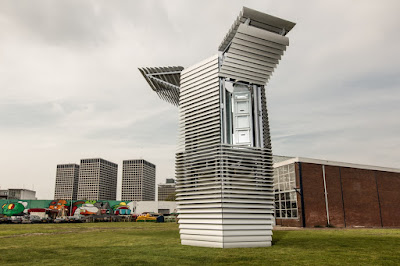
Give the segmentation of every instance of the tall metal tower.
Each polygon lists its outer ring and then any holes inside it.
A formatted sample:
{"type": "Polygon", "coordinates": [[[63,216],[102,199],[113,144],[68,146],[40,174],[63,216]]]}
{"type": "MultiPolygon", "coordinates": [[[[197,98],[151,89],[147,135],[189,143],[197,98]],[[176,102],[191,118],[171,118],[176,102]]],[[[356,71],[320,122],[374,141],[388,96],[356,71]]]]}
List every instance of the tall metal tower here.
{"type": "Polygon", "coordinates": [[[289,43],[289,39],[285,35],[294,27],[294,23],[244,7],[219,47],[218,54],[188,68],[178,67],[143,68],[139,69],[151,87],[162,99],[179,106],[180,122],[180,135],[176,160],[177,197],[181,243],[187,245],[227,248],[240,247],[262,247],[271,246],[274,206],[272,154],[266,102],[265,86],[289,43]]]}

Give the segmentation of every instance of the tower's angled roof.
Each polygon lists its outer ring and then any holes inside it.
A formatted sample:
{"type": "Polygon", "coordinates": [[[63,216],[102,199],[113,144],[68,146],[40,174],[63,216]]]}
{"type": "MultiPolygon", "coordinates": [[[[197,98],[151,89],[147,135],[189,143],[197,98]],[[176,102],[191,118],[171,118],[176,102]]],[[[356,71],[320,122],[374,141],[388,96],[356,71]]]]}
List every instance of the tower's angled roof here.
{"type": "Polygon", "coordinates": [[[290,22],[261,12],[244,7],[237,19],[219,47],[219,51],[223,53],[219,75],[221,77],[232,79],[237,81],[246,82],[263,86],[267,83],[274,70],[278,64],[284,52],[289,44],[289,40],[285,35],[294,27],[295,23],[290,22]]]}
{"type": "Polygon", "coordinates": [[[248,18],[250,21],[249,25],[258,28],[265,30],[285,36],[296,24],[292,22],[273,16],[245,7],[243,9],[233,24],[231,28],[223,40],[219,47],[219,51],[224,51],[228,46],[232,40],[236,33],[241,23],[245,23],[248,18]]]}

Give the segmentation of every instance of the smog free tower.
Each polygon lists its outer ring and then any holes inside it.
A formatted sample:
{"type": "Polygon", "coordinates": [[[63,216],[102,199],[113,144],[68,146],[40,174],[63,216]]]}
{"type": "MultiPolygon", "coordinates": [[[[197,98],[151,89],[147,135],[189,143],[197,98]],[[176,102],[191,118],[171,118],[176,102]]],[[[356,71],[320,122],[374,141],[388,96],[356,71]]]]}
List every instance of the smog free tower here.
{"type": "Polygon", "coordinates": [[[272,155],[266,101],[265,86],[290,42],[285,35],[294,27],[294,23],[244,7],[240,14],[218,48],[218,54],[187,68],[179,67],[148,67],[139,69],[150,86],[161,98],[179,107],[180,128],[178,149],[176,155],[176,185],[181,243],[187,245],[226,248],[241,247],[262,247],[271,246],[274,206],[272,155]]]}

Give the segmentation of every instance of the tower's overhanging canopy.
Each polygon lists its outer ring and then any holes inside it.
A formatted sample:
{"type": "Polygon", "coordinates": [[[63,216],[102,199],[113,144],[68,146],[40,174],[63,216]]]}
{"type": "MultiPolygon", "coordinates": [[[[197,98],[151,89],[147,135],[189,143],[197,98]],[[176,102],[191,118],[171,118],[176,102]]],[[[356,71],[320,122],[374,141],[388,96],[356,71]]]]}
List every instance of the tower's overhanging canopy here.
{"type": "MultiPolygon", "coordinates": [[[[220,77],[228,78],[238,81],[261,85],[265,85],[268,81],[279,61],[289,43],[289,39],[285,36],[295,25],[295,23],[266,14],[246,7],[244,7],[235,21],[217,50],[222,54],[219,72],[220,77]]],[[[139,70],[154,91],[164,100],[178,106],[179,102],[180,73],[184,68],[180,66],[173,67],[149,67],[139,68],[139,70]]]]}
{"type": "Polygon", "coordinates": [[[177,106],[179,105],[179,97],[180,75],[181,71],[185,68],[179,66],[167,67],[149,67],[139,68],[139,70],[153,90],[157,93],[160,98],[177,106]]]}
{"type": "Polygon", "coordinates": [[[223,40],[219,47],[219,51],[223,53],[223,59],[219,74],[219,76],[260,85],[265,85],[268,81],[279,61],[289,43],[289,39],[285,36],[295,25],[295,23],[272,16],[249,8],[244,7],[240,14],[223,40]]]}

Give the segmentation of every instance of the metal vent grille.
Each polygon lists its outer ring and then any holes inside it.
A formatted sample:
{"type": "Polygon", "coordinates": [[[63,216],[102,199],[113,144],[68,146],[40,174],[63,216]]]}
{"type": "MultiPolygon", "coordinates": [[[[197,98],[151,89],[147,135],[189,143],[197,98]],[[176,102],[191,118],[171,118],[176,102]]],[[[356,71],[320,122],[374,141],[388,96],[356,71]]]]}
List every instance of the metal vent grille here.
{"type": "Polygon", "coordinates": [[[180,229],[182,244],[226,248],[232,247],[261,246],[271,246],[274,205],[273,192],[273,174],[271,152],[267,149],[244,147],[237,147],[229,145],[216,145],[215,147],[195,153],[177,154],[177,194],[180,229]]]}

